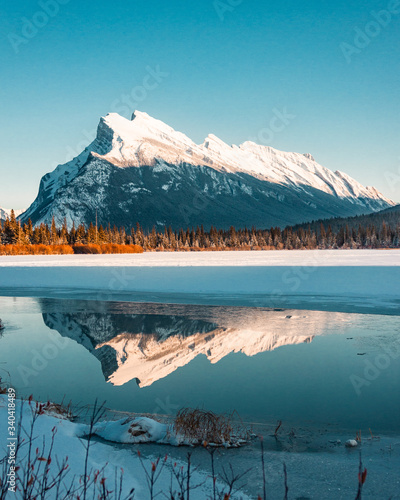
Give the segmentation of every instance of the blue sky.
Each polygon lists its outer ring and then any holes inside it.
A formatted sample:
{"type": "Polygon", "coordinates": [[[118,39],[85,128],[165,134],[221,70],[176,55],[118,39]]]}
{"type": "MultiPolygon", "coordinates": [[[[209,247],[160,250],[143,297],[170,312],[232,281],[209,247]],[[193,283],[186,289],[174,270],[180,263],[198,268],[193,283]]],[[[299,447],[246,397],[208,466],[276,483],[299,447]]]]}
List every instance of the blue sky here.
{"type": "Polygon", "coordinates": [[[211,132],[229,143],[240,143],[250,139],[287,151],[310,152],[318,162],[331,169],[344,171],[366,185],[373,185],[395,201],[400,201],[400,156],[399,133],[400,111],[400,55],[398,50],[400,38],[400,1],[339,0],[335,2],[286,0],[237,0],[161,1],[155,0],[79,2],[75,0],[45,0],[41,2],[23,0],[2,6],[0,49],[1,160],[0,207],[26,208],[36,196],[41,176],[81,151],[93,135],[101,115],[118,110],[127,115],[136,107],[182,131],[199,143],[211,132]],[[278,130],[271,130],[271,123],[278,112],[288,116],[278,130]],[[377,23],[378,12],[392,10],[390,16],[383,13],[377,23]],[[133,92],[134,102],[123,102],[133,92]],[[158,73],[157,81],[149,74],[158,73]]]}

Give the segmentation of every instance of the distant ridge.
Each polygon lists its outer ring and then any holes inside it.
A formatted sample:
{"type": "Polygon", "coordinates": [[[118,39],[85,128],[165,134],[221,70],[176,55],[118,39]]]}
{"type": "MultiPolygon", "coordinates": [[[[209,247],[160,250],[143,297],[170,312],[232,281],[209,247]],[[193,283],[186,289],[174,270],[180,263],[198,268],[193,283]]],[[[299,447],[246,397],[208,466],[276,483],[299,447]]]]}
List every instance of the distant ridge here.
{"type": "Polygon", "coordinates": [[[292,227],[296,230],[300,228],[306,229],[310,227],[310,228],[318,233],[321,228],[321,223],[326,229],[329,225],[334,232],[347,225],[350,229],[357,228],[360,226],[365,227],[374,225],[378,230],[384,223],[388,226],[395,227],[400,225],[400,204],[399,204],[375,213],[344,218],[336,218],[322,219],[308,223],[300,224],[292,227]]]}
{"type": "MultiPolygon", "coordinates": [[[[0,207],[0,220],[4,220],[3,221],[10,217],[11,211],[11,209],[7,209],[0,207]]],[[[22,214],[25,210],[14,210],[15,216],[17,217],[22,214]]]]}

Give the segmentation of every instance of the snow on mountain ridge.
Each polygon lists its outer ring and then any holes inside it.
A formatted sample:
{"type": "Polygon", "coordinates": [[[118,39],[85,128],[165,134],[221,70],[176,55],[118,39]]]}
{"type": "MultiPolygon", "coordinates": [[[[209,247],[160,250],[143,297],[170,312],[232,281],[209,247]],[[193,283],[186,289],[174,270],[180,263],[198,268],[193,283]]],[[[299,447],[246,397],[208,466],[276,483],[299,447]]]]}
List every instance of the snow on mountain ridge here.
{"type": "Polygon", "coordinates": [[[184,134],[175,130],[161,121],[150,117],[147,113],[135,111],[130,121],[116,113],[109,114],[100,120],[114,132],[111,151],[99,157],[121,166],[140,166],[147,163],[154,165],[154,158],[172,164],[188,163],[206,166],[222,171],[228,171],[233,173],[242,172],[282,185],[308,186],[342,198],[356,198],[360,197],[381,199],[390,204],[393,203],[377,191],[368,189],[346,174],[338,171],[334,172],[318,164],[310,154],[283,152],[268,146],[259,145],[251,141],[247,141],[238,146],[234,145],[230,146],[213,134],[209,134],[202,144],[198,145],[184,134]]]}
{"type": "Polygon", "coordinates": [[[121,386],[136,377],[141,388],[148,387],[155,382],[168,376],[179,368],[188,364],[199,355],[205,355],[211,363],[215,364],[228,355],[241,352],[247,356],[253,356],[262,352],[271,351],[279,347],[311,342],[315,336],[308,334],[304,334],[295,336],[275,335],[254,331],[250,329],[240,330],[233,328],[224,329],[220,328],[208,334],[197,334],[185,339],[170,337],[162,343],[150,337],[143,350],[140,346],[143,341],[143,335],[118,336],[103,344],[97,345],[96,350],[107,346],[115,351],[118,365],[118,369],[108,379],[113,385],[121,386]]]}
{"type": "MultiPolygon", "coordinates": [[[[8,209],[0,207],[0,218],[1,220],[5,220],[10,217],[12,209],[8,209]]],[[[23,209],[21,210],[14,210],[15,216],[17,217],[22,214],[25,210],[23,209]]]]}
{"type": "MultiPolygon", "coordinates": [[[[135,378],[141,387],[148,387],[189,363],[200,355],[205,356],[213,365],[232,353],[241,353],[247,356],[252,356],[284,346],[312,342],[314,337],[332,332],[336,334],[346,332],[350,321],[341,313],[310,311],[302,313],[291,310],[280,311],[245,308],[216,307],[211,310],[200,306],[186,316],[157,314],[163,306],[150,304],[141,304],[145,314],[123,316],[118,315],[82,313],[74,314],[59,313],[45,314],[43,318],[46,325],[81,344],[100,360],[107,379],[114,385],[121,386],[135,378]],[[147,309],[152,309],[152,314],[146,314],[147,309]]],[[[185,306],[176,305],[175,308],[182,311],[185,306]]]]}
{"type": "Polygon", "coordinates": [[[160,220],[163,225],[167,219],[175,225],[204,223],[210,225],[201,209],[192,210],[193,220],[186,219],[178,208],[185,199],[207,198],[208,216],[212,224],[273,224],[286,225],[334,215],[355,215],[383,209],[394,204],[374,188],[366,188],[346,174],[339,171],[333,172],[315,161],[311,154],[283,152],[273,148],[247,141],[239,145],[229,145],[213,134],[209,134],[202,144],[197,144],[184,134],[143,112],[135,111],[130,121],[116,113],[110,113],[100,119],[95,140],[76,157],[42,178],[38,197],[20,219],[24,221],[31,217],[34,223],[51,222],[53,215],[59,224],[66,218],[68,224],[84,222],[89,223],[95,213],[104,214],[102,223],[119,223],[133,215],[148,226],[160,220]],[[176,213],[172,216],[171,203],[176,213]],[[243,206],[238,210],[238,200],[243,206]],[[127,174],[118,171],[128,169],[127,174]]]}
{"type": "Polygon", "coordinates": [[[339,171],[334,173],[325,167],[318,164],[310,154],[288,153],[277,150],[269,146],[259,145],[248,140],[239,146],[227,144],[213,134],[209,134],[201,146],[196,144],[184,134],[175,130],[161,121],[151,117],[146,113],[135,110],[130,121],[116,113],[111,113],[101,118],[96,139],[77,157],[67,164],[58,166],[54,172],[55,179],[53,192],[71,180],[91,154],[121,167],[149,164],[155,166],[154,158],[169,163],[195,163],[223,171],[244,172],[259,176],[269,181],[285,185],[296,185],[309,186],[340,197],[357,197],[362,196],[383,199],[388,203],[393,204],[375,189],[366,188],[346,174],[339,171]]]}

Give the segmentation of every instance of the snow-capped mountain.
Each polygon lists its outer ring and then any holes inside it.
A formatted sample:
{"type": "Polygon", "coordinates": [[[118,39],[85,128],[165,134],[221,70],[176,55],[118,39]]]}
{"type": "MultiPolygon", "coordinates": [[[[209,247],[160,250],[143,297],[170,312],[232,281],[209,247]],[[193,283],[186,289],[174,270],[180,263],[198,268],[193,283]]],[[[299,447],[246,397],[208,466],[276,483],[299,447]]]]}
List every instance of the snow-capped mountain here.
{"type": "MultiPolygon", "coordinates": [[[[7,209],[0,207],[0,220],[5,220],[10,217],[11,213],[11,209],[7,209]]],[[[15,216],[17,217],[26,211],[24,210],[14,210],[15,216]]]]}
{"type": "Polygon", "coordinates": [[[3,220],[7,219],[8,215],[7,210],[4,209],[0,207],[0,220],[3,220]]]}
{"type": "Polygon", "coordinates": [[[122,385],[135,378],[140,387],[146,387],[169,375],[179,368],[184,366],[200,355],[206,356],[211,364],[217,363],[226,356],[232,353],[241,353],[247,356],[252,356],[284,346],[311,342],[316,335],[344,332],[351,323],[345,314],[328,312],[306,311],[275,310],[234,307],[219,307],[146,304],[130,304],[131,313],[116,314],[111,311],[94,312],[89,310],[71,314],[56,311],[42,314],[45,324],[52,329],[82,345],[100,361],[105,378],[114,385],[122,385]],[[170,310],[171,314],[166,314],[166,308],[170,310]]]}
{"type": "Polygon", "coordinates": [[[37,198],[21,218],[26,221],[30,217],[35,224],[43,222],[50,223],[53,216],[59,225],[66,219],[68,225],[93,222],[97,214],[99,223],[130,227],[139,222],[147,229],[155,225],[171,225],[176,228],[197,225],[224,227],[232,225],[239,227],[255,225],[259,227],[280,226],[336,216],[349,216],[381,210],[394,204],[373,188],[364,186],[342,172],[333,172],[317,163],[310,154],[288,153],[247,141],[239,146],[229,146],[211,133],[200,146],[183,134],[142,112],[136,111],[131,121],[114,113],[101,118],[95,140],[77,157],[42,178],[37,198]]]}

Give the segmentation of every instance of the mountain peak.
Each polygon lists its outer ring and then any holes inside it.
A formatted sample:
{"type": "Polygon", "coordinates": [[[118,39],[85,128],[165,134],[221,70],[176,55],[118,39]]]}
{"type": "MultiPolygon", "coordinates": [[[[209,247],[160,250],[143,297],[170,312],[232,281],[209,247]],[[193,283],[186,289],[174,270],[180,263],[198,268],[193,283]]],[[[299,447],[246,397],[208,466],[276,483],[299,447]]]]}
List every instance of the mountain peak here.
{"type": "Polygon", "coordinates": [[[150,116],[148,113],[137,110],[136,110],[132,113],[131,120],[132,121],[136,120],[134,119],[141,120],[139,119],[151,121],[152,120],[156,121],[160,121],[150,116]]]}
{"type": "Polygon", "coordinates": [[[138,140],[149,139],[172,142],[175,140],[187,142],[191,142],[190,139],[180,132],[178,132],[162,121],[152,117],[148,114],[141,111],[135,110],[132,115],[131,120],[129,120],[116,113],[110,113],[101,119],[106,124],[127,143],[132,143],[138,140]]]}
{"type": "Polygon", "coordinates": [[[231,148],[229,145],[215,135],[213,134],[209,134],[204,141],[202,145],[204,147],[207,149],[218,150],[220,149],[231,148]]]}
{"type": "Polygon", "coordinates": [[[131,121],[133,121],[139,116],[143,115],[150,116],[147,113],[138,111],[139,110],[136,110],[132,113],[131,117],[131,121]]]}
{"type": "Polygon", "coordinates": [[[130,142],[136,138],[151,137],[155,135],[172,135],[176,133],[174,129],[163,122],[148,115],[147,113],[135,110],[130,120],[116,113],[108,113],[106,116],[101,118],[100,123],[104,123],[112,130],[122,138],[130,142]]]}
{"type": "Polygon", "coordinates": [[[242,151],[249,153],[256,153],[256,154],[275,151],[274,148],[270,147],[271,146],[257,144],[256,142],[248,140],[248,141],[243,142],[239,147],[242,151]]]}

